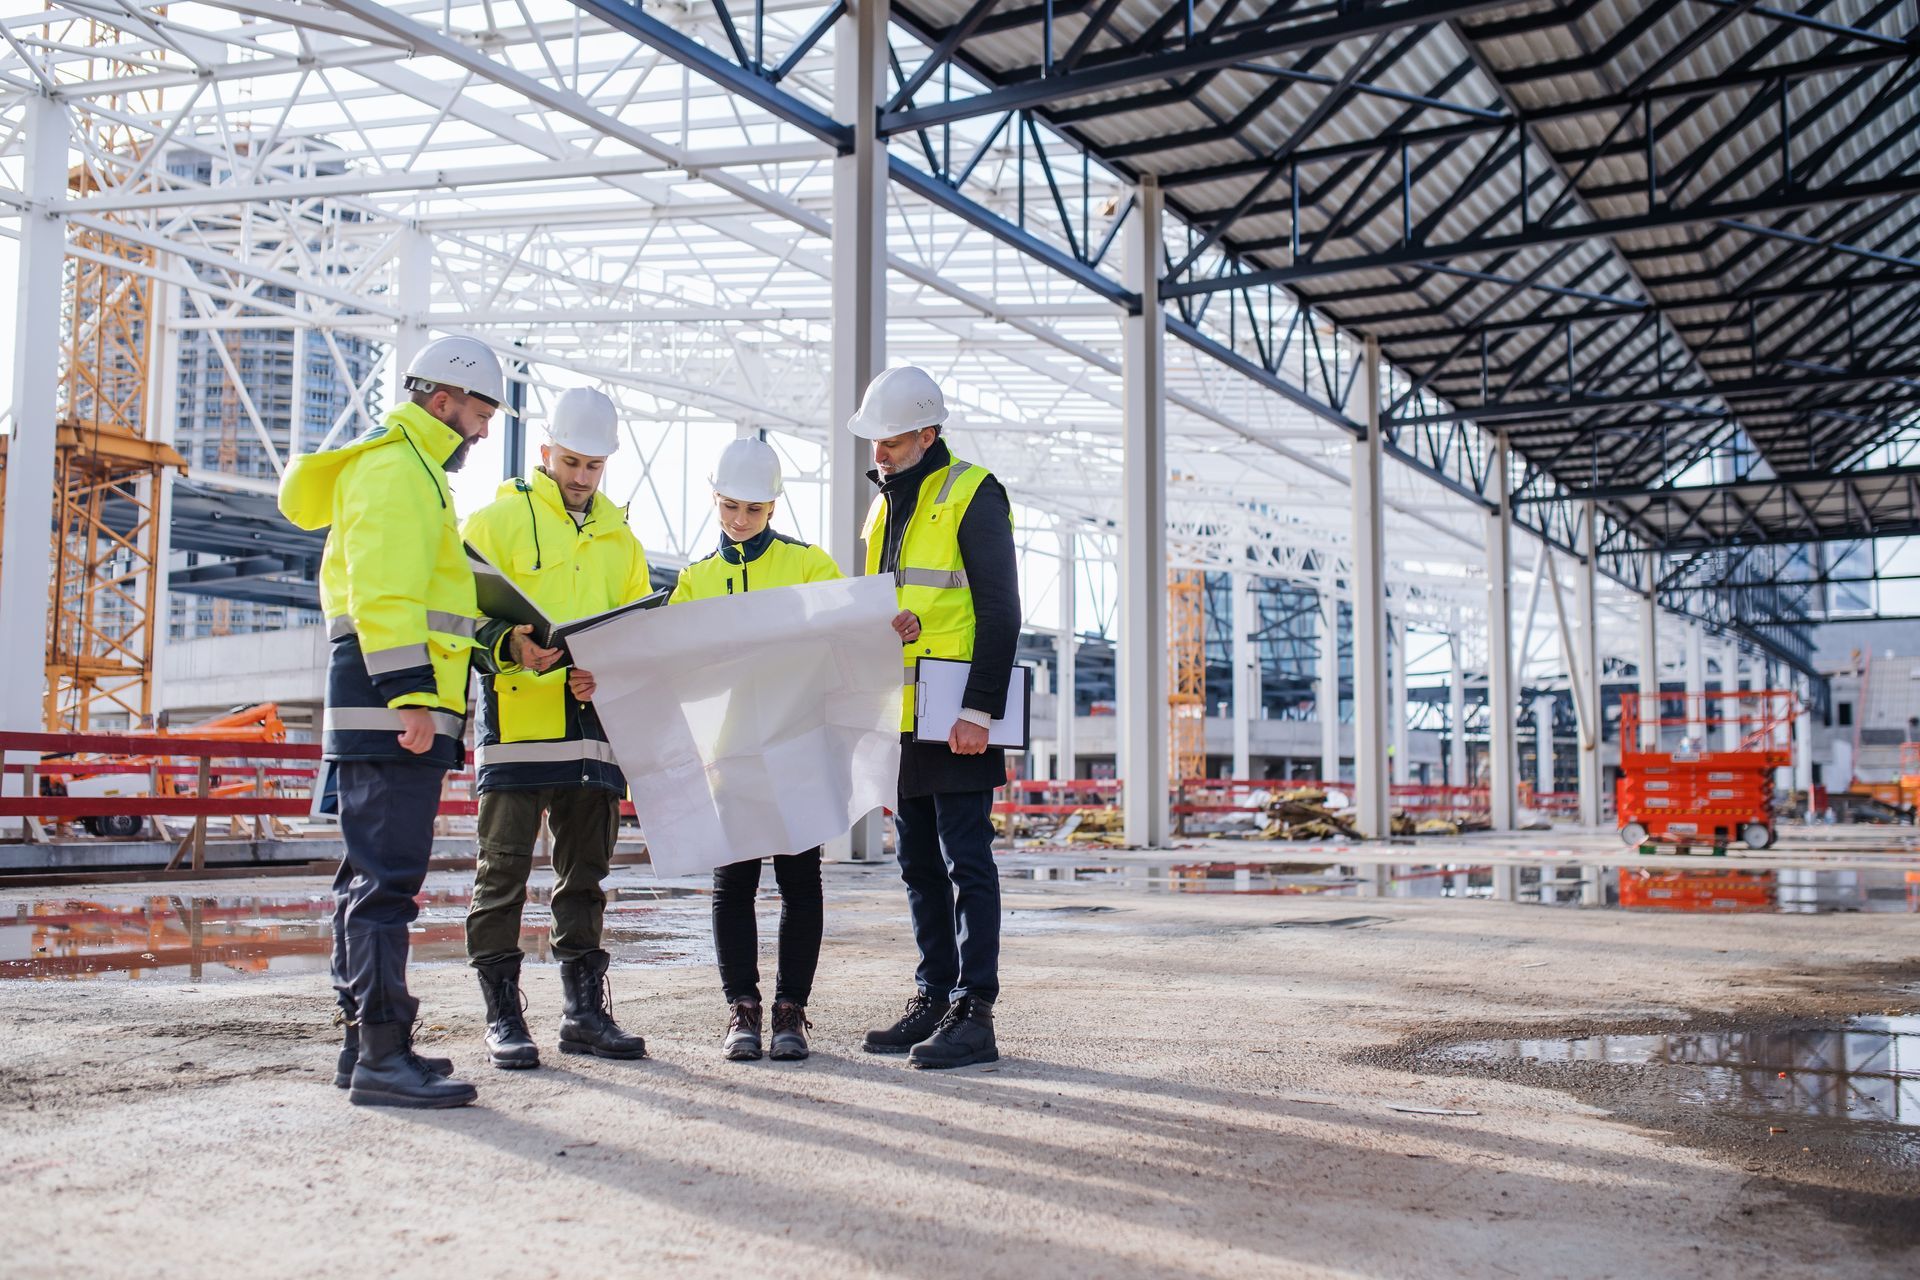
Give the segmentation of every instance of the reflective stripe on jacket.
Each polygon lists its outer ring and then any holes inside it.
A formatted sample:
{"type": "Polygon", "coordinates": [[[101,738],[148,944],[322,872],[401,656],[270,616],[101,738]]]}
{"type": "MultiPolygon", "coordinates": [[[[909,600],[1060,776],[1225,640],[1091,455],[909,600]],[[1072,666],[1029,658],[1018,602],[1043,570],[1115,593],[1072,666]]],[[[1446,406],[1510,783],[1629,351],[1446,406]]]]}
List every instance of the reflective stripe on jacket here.
{"type": "MultiPolygon", "coordinates": [[[[576,524],[554,479],[537,469],[526,478],[501,484],[494,501],[468,518],[462,531],[466,539],[500,569],[556,623],[596,614],[642,597],[652,590],[644,548],[626,524],[626,510],[597,492],[583,522],[576,524]]],[[[481,627],[482,704],[478,730],[476,791],[595,785],[624,794],[627,788],[595,711],[571,695],[565,665],[538,674],[512,663],[505,648],[509,624],[489,621],[481,627]]]]}
{"type": "Polygon", "coordinates": [[[409,402],[389,413],[382,424],[341,447],[294,458],[284,475],[278,500],[283,515],[302,529],[329,528],[320,572],[320,598],[331,643],[322,746],[327,759],[404,760],[457,768],[462,764],[467,685],[477,622],[474,589],[443,464],[463,442],[460,433],[409,402]],[[419,756],[398,746],[399,707],[433,709],[436,734],[430,751],[419,756]]]}
{"type": "Polygon", "coordinates": [[[741,593],[753,589],[767,589],[842,578],[839,567],[823,548],[777,533],[769,527],[748,541],[736,544],[722,535],[721,546],[709,556],[688,565],[681,574],[668,603],[675,603],[741,593]]]}
{"type": "MultiPolygon", "coordinates": [[[[915,683],[919,657],[972,660],[976,616],[959,545],[959,528],[969,503],[990,474],[985,468],[956,459],[948,467],[931,472],[922,482],[913,511],[907,519],[894,578],[901,609],[915,613],[922,629],[916,641],[903,647],[905,684],[915,683]]],[[[888,526],[888,498],[884,492],[874,498],[864,529],[867,574],[880,573],[888,526]]],[[[914,698],[903,698],[902,731],[912,731],[914,698]]]]}

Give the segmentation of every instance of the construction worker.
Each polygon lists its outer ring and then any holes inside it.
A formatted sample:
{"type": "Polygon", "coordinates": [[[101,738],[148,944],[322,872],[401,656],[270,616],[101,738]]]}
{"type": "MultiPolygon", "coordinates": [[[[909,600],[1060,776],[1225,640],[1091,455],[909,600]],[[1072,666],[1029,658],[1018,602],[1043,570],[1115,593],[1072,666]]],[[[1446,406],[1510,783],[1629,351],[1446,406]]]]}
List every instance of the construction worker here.
{"type": "MultiPolygon", "coordinates": [[[[776,532],[769,525],[783,486],[778,454],[760,439],[739,439],[727,446],[710,478],[721,539],[716,552],[687,566],[677,582],[669,604],[840,578],[839,568],[825,550],[776,532]]],[[[774,1060],[798,1060],[808,1057],[806,1008],[822,942],[823,917],[820,848],[772,858],[782,905],[770,1052],[774,1060]]],[[[756,858],[717,868],[713,874],[712,920],[714,945],[730,1019],[721,1048],[729,1061],[758,1060],[762,1055],[762,1014],[755,907],[762,861],[756,858]]]]}
{"type": "MultiPolygon", "coordinates": [[[[564,652],[535,644],[529,626],[489,620],[480,627],[477,660],[484,674],[477,760],[479,861],[466,929],[468,953],[483,992],[487,1019],[486,1045],[496,1068],[523,1069],[539,1065],[539,1052],[525,1021],[521,986],[521,921],[535,845],[544,815],[552,833],[551,947],[561,963],[563,1009],[559,1050],[621,1060],[646,1057],[645,1040],[622,1030],[612,1016],[603,935],[605,893],[626,785],[592,703],[596,683],[590,672],[563,664],[564,652]]],[[[574,387],[557,398],[535,471],[501,485],[494,501],[467,519],[463,535],[557,624],[643,598],[651,589],[645,550],[627,525],[626,511],[600,492],[607,460],[618,448],[618,414],[612,400],[597,390],[574,387]]]]}
{"type": "Polygon", "coordinates": [[[281,483],[280,508],[301,529],[329,527],[320,574],[321,603],[331,641],[322,745],[346,851],[334,887],[332,976],[347,1030],[336,1077],[355,1105],[458,1107],[475,1099],[474,1087],[451,1078],[451,1063],[412,1053],[412,1029],[419,1005],[407,989],[408,931],[427,869],[444,774],[464,763],[466,694],[478,611],[446,473],[457,470],[505,401],[505,377],[494,353],[478,340],[453,336],[428,343],[408,362],[403,379],[408,398],[377,427],[347,444],[294,459],[281,483]]]}
{"type": "Polygon", "coordinates": [[[865,523],[866,571],[894,576],[901,610],[893,622],[903,644],[906,683],[911,688],[922,656],[967,661],[971,667],[958,719],[943,744],[913,741],[914,698],[904,698],[899,786],[895,815],[896,853],[905,883],[919,957],[915,993],[894,1025],[868,1032],[863,1047],[873,1053],[907,1052],[916,1067],[945,1068],[997,1060],[992,1011],[998,997],[999,883],[992,853],[992,792],[1006,781],[1004,752],[988,745],[990,723],[1004,709],[1016,653],[1021,614],[1009,497],[984,467],[954,459],[940,433],[947,414],[943,393],[926,371],[910,366],[888,369],[871,382],[848,428],[871,443],[875,467],[868,478],[880,486],[865,523]]]}

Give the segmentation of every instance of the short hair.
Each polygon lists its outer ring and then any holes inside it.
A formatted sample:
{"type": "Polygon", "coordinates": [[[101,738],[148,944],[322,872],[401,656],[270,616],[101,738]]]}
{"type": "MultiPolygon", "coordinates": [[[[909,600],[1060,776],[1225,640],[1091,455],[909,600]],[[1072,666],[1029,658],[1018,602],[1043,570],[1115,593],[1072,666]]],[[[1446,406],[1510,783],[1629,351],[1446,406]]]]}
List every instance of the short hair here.
{"type": "Polygon", "coordinates": [[[423,407],[430,403],[433,396],[443,390],[452,393],[457,393],[457,389],[449,386],[417,380],[409,382],[410,399],[412,403],[423,407]]]}

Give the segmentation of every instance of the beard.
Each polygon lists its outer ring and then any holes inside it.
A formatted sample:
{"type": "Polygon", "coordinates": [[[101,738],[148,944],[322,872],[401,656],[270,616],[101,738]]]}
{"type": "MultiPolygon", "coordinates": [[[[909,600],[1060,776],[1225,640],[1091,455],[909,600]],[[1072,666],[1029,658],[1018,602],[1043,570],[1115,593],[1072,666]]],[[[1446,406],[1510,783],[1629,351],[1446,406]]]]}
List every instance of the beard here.
{"type": "Polygon", "coordinates": [[[463,437],[462,442],[443,464],[443,471],[447,473],[457,472],[464,466],[474,442],[472,437],[463,437]]]}

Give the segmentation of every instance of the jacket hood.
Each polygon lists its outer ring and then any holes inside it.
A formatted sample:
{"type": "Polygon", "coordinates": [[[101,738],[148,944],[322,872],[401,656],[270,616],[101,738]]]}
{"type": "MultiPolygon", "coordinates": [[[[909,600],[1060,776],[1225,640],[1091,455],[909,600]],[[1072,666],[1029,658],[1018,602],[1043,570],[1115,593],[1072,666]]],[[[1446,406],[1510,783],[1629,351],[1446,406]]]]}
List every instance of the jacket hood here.
{"type": "Polygon", "coordinates": [[[373,448],[405,442],[417,451],[445,501],[450,501],[441,466],[461,444],[461,433],[435,419],[420,406],[407,403],[389,413],[383,423],[339,447],[296,457],[285,471],[279,493],[279,506],[283,515],[296,526],[309,531],[324,528],[332,523],[336,488],[349,460],[373,448]]]}
{"type": "MultiPolygon", "coordinates": [[[[523,479],[516,478],[503,482],[496,492],[496,499],[512,498],[524,492],[529,492],[558,516],[572,519],[557,483],[544,469],[536,467],[523,479]]],[[[600,491],[596,491],[589,506],[587,532],[593,537],[626,527],[626,511],[600,491]]]]}

